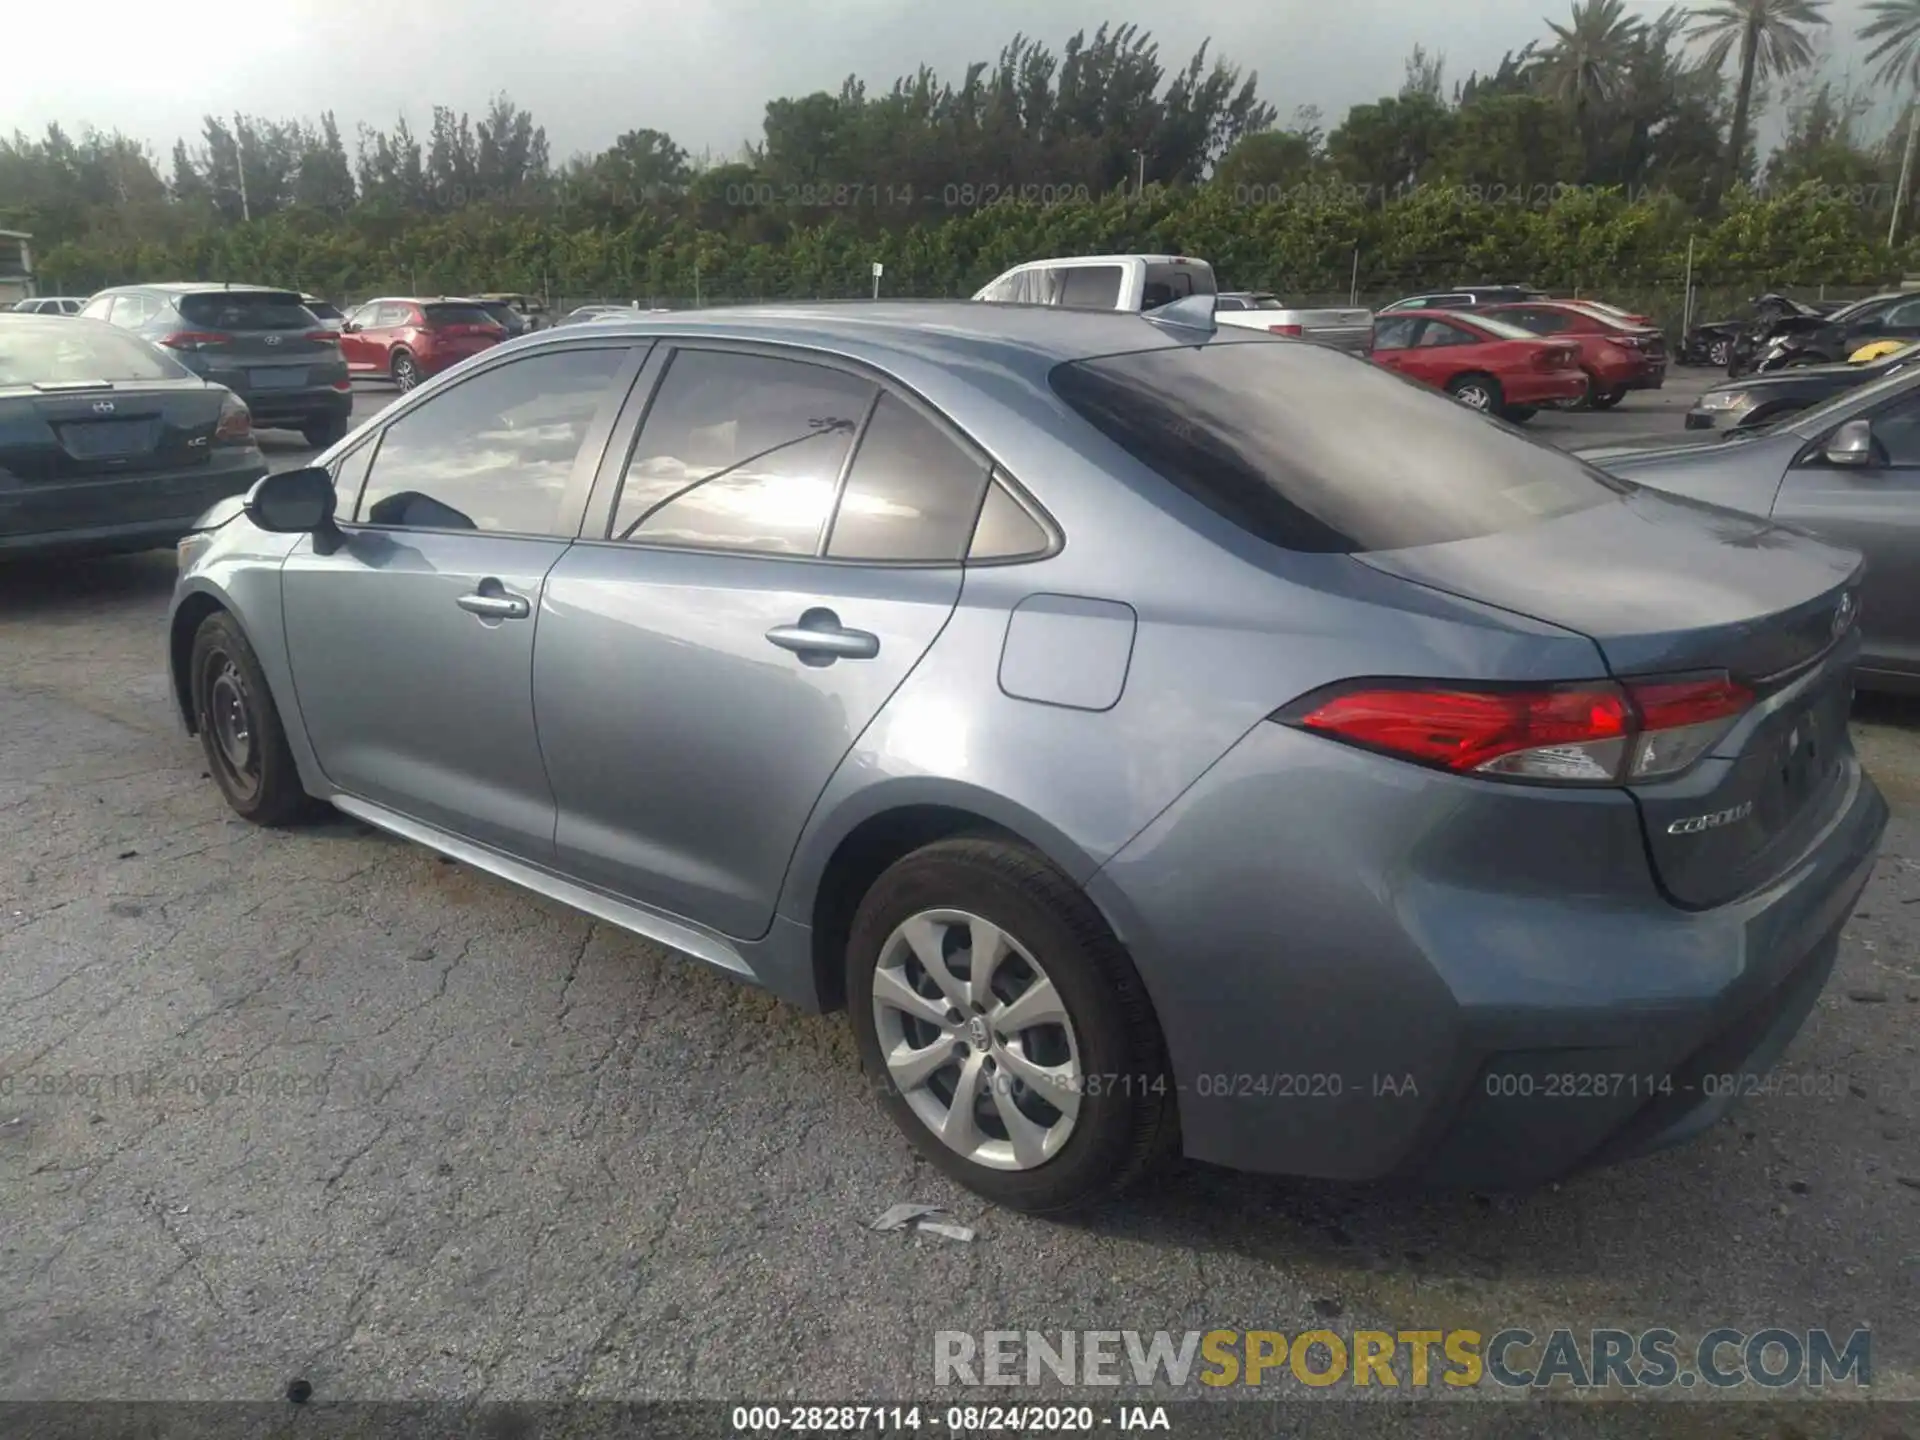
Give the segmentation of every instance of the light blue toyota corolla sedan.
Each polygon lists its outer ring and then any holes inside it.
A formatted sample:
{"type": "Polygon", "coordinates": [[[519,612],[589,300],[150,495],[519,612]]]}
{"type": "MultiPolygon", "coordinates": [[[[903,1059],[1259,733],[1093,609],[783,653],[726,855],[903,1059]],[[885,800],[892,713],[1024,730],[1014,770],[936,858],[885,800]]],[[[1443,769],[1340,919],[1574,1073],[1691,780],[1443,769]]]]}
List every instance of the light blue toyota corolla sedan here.
{"type": "Polygon", "coordinates": [[[319,458],[213,510],[183,545],[169,646],[180,711],[232,808],[259,824],[289,824],[322,803],[686,953],[809,1009],[847,1007],[883,1103],[913,1144],[964,1184],[1009,1207],[1055,1211],[1106,1194],[1169,1154],[1300,1176],[1522,1186],[1672,1143],[1707,1126],[1787,1046],[1832,970],[1839,932],[1872,867],[1887,812],[1848,741],[1859,557],[1806,536],[1629,485],[1356,358],[1171,311],[1153,317],[964,303],[782,307],[612,319],[510,341],[413,392],[319,458]]]}

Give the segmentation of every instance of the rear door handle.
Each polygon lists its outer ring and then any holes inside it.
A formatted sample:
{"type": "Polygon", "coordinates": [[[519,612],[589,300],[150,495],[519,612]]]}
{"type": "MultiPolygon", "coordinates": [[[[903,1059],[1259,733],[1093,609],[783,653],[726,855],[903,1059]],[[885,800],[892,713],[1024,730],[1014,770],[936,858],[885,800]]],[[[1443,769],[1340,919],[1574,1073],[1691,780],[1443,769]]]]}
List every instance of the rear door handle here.
{"type": "Polygon", "coordinates": [[[492,620],[525,619],[531,614],[531,603],[524,597],[507,592],[498,580],[490,578],[481,582],[475,593],[459,596],[456,601],[460,608],[483,618],[492,620]]]}
{"type": "Polygon", "coordinates": [[[776,627],[765,633],[768,641],[780,648],[793,652],[809,663],[828,663],[837,658],[874,659],[879,653],[879,638],[872,633],[843,627],[834,612],[824,609],[813,609],[806,612],[797,624],[776,627]]]}

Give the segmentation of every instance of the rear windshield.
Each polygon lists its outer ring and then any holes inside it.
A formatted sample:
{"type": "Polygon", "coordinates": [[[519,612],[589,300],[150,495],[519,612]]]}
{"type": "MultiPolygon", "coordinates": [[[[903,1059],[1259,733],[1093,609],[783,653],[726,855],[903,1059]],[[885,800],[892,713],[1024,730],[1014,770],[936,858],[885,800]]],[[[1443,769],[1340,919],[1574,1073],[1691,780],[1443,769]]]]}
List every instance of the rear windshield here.
{"type": "Polygon", "coordinates": [[[424,307],[427,324],[431,326],[476,325],[497,326],[500,322],[481,305],[429,304],[424,307]]]}
{"type": "Polygon", "coordinates": [[[1499,338],[1511,340],[1538,340],[1538,334],[1520,325],[1483,313],[1476,313],[1471,318],[1472,324],[1499,338]]]}
{"type": "Polygon", "coordinates": [[[1145,268],[1142,309],[1150,309],[1194,295],[1214,295],[1218,291],[1212,268],[1204,262],[1191,261],[1182,263],[1149,263],[1145,268]]]}
{"type": "Polygon", "coordinates": [[[130,335],[104,327],[97,329],[89,322],[69,326],[63,322],[58,325],[0,325],[0,387],[100,381],[125,382],[175,380],[190,373],[151,346],[130,335]]]}
{"type": "Polygon", "coordinates": [[[1283,302],[1271,295],[1260,295],[1249,298],[1249,308],[1260,310],[1282,310],[1288,308],[1283,302]]]}
{"type": "Polygon", "coordinates": [[[1316,347],[1279,342],[1218,342],[1066,363],[1050,376],[1056,394],[1098,429],[1181,490],[1259,538],[1290,550],[1329,553],[1384,551],[1449,542],[1518,528],[1610,501],[1622,488],[1571,457],[1473,412],[1445,395],[1360,360],[1316,347]]]}
{"type": "Polygon", "coordinates": [[[179,299],[177,308],[187,323],[212,330],[231,331],[285,331],[311,329],[317,319],[295,294],[264,291],[233,291],[186,295],[179,299]]]}

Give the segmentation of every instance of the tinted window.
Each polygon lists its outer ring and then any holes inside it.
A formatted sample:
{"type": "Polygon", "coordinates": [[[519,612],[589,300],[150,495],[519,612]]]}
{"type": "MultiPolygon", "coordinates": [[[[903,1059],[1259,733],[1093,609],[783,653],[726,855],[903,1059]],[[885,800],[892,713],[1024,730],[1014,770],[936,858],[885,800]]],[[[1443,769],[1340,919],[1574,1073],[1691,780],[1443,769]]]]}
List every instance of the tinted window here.
{"type": "Polygon", "coordinates": [[[1256,297],[1251,308],[1263,310],[1283,310],[1289,307],[1284,303],[1272,295],[1256,297]]]}
{"type": "Polygon", "coordinates": [[[1347,553],[1433,544],[1511,529],[1601,503],[1616,493],[1613,484],[1571,457],[1492,424],[1439,393],[1315,346],[1219,342],[1065,364],[1052,371],[1051,384],[1064,400],[1130,453],[1209,508],[1270,543],[1297,550],[1347,553]]]}
{"type": "Polygon", "coordinates": [[[1150,264],[1146,267],[1145,286],[1151,292],[1157,286],[1164,287],[1170,297],[1168,302],[1196,294],[1211,295],[1218,291],[1211,267],[1200,263],[1182,264],[1150,264]]]}
{"type": "Polygon", "coordinates": [[[497,326],[501,323],[484,308],[477,305],[429,304],[423,308],[428,325],[437,327],[459,325],[497,326]]]}
{"type": "Polygon", "coordinates": [[[652,403],[626,470],[612,525],[612,538],[685,546],[806,555],[816,554],[847,453],[876,393],[873,384],[847,373],[812,364],[746,354],[688,349],[674,355],[652,403]]]}
{"type": "Polygon", "coordinates": [[[535,534],[572,533],[562,511],[571,471],[592,422],[613,397],[613,379],[628,357],[624,349],[585,349],[537,355],[494,369],[436,394],[386,428],[360,502],[359,517],[368,524],[535,534]]]}
{"type": "Polygon", "coordinates": [[[101,381],[152,381],[180,379],[189,372],[137,338],[94,327],[14,326],[0,327],[0,386],[101,381]]]}
{"type": "Polygon", "coordinates": [[[1049,548],[1049,536],[1040,525],[1000,483],[989,486],[968,554],[970,560],[1012,559],[1040,555],[1049,548]]]}
{"type": "Polygon", "coordinates": [[[296,295],[279,292],[232,291],[182,296],[177,303],[180,313],[190,324],[215,330],[264,331],[306,330],[314,327],[316,319],[296,295]]]}
{"type": "Polygon", "coordinates": [[[1907,328],[1920,327],[1920,299],[1906,301],[1894,306],[1881,323],[1892,328],[1907,328]]]}
{"type": "Polygon", "coordinates": [[[1118,306],[1123,282],[1123,272],[1120,266],[1079,266],[1063,270],[1064,286],[1060,303],[1068,307],[1111,310],[1118,306]]]}
{"type": "Polygon", "coordinates": [[[956,561],[964,556],[976,520],[988,475],[987,466],[900,399],[883,394],[860,440],[832,526],[827,554],[834,558],[912,561],[956,561]]]}

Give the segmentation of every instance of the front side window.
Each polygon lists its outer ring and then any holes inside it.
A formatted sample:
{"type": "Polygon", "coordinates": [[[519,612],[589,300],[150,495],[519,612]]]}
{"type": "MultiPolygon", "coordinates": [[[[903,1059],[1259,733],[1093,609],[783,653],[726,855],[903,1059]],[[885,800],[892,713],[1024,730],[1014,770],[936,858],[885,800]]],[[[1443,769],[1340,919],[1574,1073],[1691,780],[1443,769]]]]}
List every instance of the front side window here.
{"type": "Polygon", "coordinates": [[[458,529],[533,535],[571,535],[565,501],[572,470],[594,420],[617,401],[613,381],[629,357],[626,349],[589,348],[538,354],[487,371],[434,395],[386,427],[360,499],[358,515],[363,523],[407,528],[458,529]]]}
{"type": "Polygon", "coordinates": [[[127,293],[116,297],[113,302],[110,317],[111,323],[127,328],[135,328],[145,323],[155,312],[157,307],[149,297],[136,293],[127,293]]]}
{"type": "Polygon", "coordinates": [[[1622,492],[1618,485],[1572,457],[1495,425],[1439,392],[1316,346],[1215,342],[1063,363],[1049,377],[1054,390],[1091,425],[1181,491],[1248,532],[1285,549],[1329,553],[1383,551],[1449,542],[1511,530],[1609,502],[1622,492]]]}
{"type": "Polygon", "coordinates": [[[831,558],[883,561],[958,562],[966,552],[988,477],[988,467],[902,400],[882,394],[859,442],[833,522],[826,554],[831,558]]]}
{"type": "Polygon", "coordinates": [[[80,312],[84,317],[104,320],[108,319],[115,297],[109,295],[90,299],[80,312]]]}
{"type": "Polygon", "coordinates": [[[1420,322],[1413,318],[1397,318],[1378,322],[1375,327],[1374,346],[1375,350],[1391,350],[1408,348],[1413,342],[1413,338],[1420,322]]]}
{"type": "Polygon", "coordinates": [[[413,322],[413,307],[407,304],[387,302],[379,306],[374,323],[375,328],[384,329],[405,327],[413,322]]]}
{"type": "Polygon", "coordinates": [[[630,456],[615,509],[610,538],[675,546],[792,555],[816,555],[850,447],[878,392],[872,383],[846,372],[811,363],[733,352],[686,349],[672,356],[630,456]]]}

